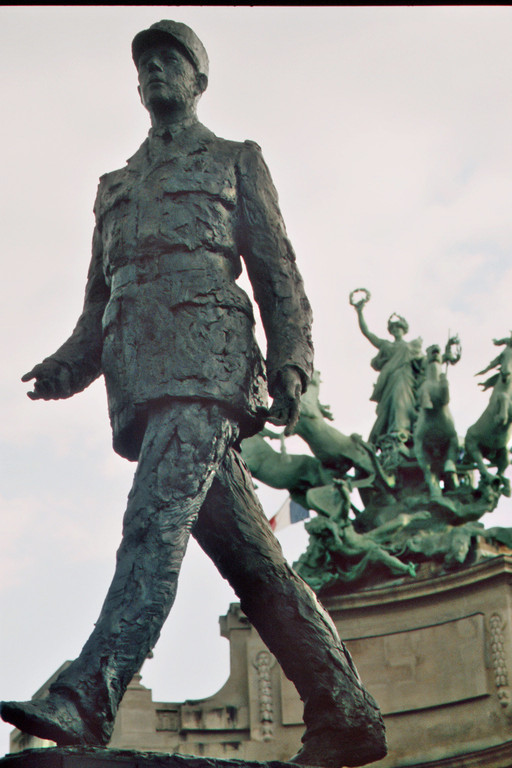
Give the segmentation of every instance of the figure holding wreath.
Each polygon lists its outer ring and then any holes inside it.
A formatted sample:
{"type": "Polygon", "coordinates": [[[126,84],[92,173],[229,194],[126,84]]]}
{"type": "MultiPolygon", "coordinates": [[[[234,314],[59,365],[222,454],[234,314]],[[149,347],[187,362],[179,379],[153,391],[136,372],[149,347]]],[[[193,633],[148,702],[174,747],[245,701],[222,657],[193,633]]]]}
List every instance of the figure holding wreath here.
{"type": "Polygon", "coordinates": [[[377,418],[369,436],[369,441],[381,449],[387,442],[407,455],[408,446],[411,442],[413,425],[416,413],[416,392],[422,379],[424,357],[421,338],[410,341],[403,339],[409,329],[407,321],[400,315],[392,314],[388,321],[388,330],[394,341],[381,339],[370,331],[363,314],[363,308],[370,298],[370,293],[364,289],[358,289],[350,294],[350,303],[356,310],[360,329],[364,336],[380,351],[371,361],[371,367],[380,373],[370,399],[377,403],[377,418]]]}

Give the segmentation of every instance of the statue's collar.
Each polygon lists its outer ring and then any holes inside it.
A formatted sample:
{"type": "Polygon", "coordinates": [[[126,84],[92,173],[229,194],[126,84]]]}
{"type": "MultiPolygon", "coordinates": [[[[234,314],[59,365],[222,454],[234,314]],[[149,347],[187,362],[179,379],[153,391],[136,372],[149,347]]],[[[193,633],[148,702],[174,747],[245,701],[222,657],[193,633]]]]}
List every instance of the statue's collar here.
{"type": "MultiPolygon", "coordinates": [[[[184,121],[176,131],[177,125],[171,133],[171,139],[169,144],[180,148],[186,145],[187,151],[196,151],[210,142],[215,138],[215,134],[194,118],[184,121]]],[[[160,139],[166,129],[160,131],[156,131],[152,128],[149,133],[148,137],[134,155],[127,160],[129,170],[136,170],[140,167],[145,166],[151,161],[152,157],[151,149],[156,140],[160,139]]]]}
{"type": "Polygon", "coordinates": [[[170,141],[176,139],[177,136],[185,130],[189,129],[198,124],[197,116],[188,117],[183,120],[182,121],[171,126],[160,126],[156,128],[151,127],[148,137],[150,141],[154,139],[163,138],[167,139],[170,141]]]}

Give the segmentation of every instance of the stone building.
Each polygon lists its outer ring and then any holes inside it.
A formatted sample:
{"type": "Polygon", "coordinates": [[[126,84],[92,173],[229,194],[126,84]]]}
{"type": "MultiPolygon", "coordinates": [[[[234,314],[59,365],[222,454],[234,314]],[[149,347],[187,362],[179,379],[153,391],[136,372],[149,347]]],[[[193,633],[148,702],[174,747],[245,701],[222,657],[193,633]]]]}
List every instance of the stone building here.
{"type": "MultiPolygon", "coordinates": [[[[510,768],[512,764],[512,555],[502,554],[450,574],[402,580],[348,594],[332,594],[323,600],[352,654],[365,684],[381,704],[388,732],[389,755],[374,765],[384,768],[510,768]]],[[[221,633],[230,641],[230,676],[219,692],[206,699],[177,703],[153,702],[151,691],[141,684],[139,675],[133,679],[122,701],[110,747],[231,758],[265,760],[288,759],[299,747],[302,730],[302,706],[295,690],[236,603],[231,605],[226,616],[221,617],[221,633]]],[[[11,740],[11,751],[52,745],[14,730],[11,740]]],[[[43,696],[51,680],[36,695],[43,696]]]]}

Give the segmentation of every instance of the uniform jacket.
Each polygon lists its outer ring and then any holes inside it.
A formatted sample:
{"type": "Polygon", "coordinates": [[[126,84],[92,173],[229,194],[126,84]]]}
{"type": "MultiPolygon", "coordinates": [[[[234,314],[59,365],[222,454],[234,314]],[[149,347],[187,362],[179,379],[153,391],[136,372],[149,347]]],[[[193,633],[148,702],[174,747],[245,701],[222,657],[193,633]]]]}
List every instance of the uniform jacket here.
{"type": "Polygon", "coordinates": [[[223,404],[239,421],[243,437],[261,428],[267,404],[267,378],[271,395],[278,371],[291,364],[299,369],[305,387],[312,371],[311,312],[278,206],[277,195],[258,146],[252,142],[239,143],[221,139],[196,121],[166,140],[152,133],[124,168],[101,177],[95,206],[96,226],[83,311],[71,336],[52,357],[71,370],[73,391],[78,393],[102,373],[105,377],[115,450],[126,458],[137,459],[148,405],[166,398],[209,399],[223,404]],[[254,319],[251,301],[235,280],[241,275],[241,255],[244,260],[267,338],[266,367],[254,337],[254,319]]]}

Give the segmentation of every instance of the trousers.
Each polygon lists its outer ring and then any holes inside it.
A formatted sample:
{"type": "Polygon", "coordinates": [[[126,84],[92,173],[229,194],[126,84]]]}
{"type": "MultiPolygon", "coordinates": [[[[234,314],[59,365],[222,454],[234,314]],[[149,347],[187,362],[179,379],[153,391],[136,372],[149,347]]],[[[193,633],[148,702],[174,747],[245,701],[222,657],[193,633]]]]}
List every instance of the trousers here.
{"type": "Polygon", "coordinates": [[[109,742],[118,706],[129,683],[155,644],[174,601],[180,568],[191,533],[237,593],[243,610],[298,691],[304,703],[304,719],[308,729],[362,724],[373,699],[364,689],[350,657],[331,620],[312,591],[286,561],[255,494],[252,479],[235,446],[239,431],[234,419],[215,403],[170,401],[154,407],[150,414],[123,523],[122,541],[117,553],[116,570],[97,623],[78,657],[55,681],[50,690],[65,695],[74,701],[87,724],[97,733],[100,744],[109,742]]]}

